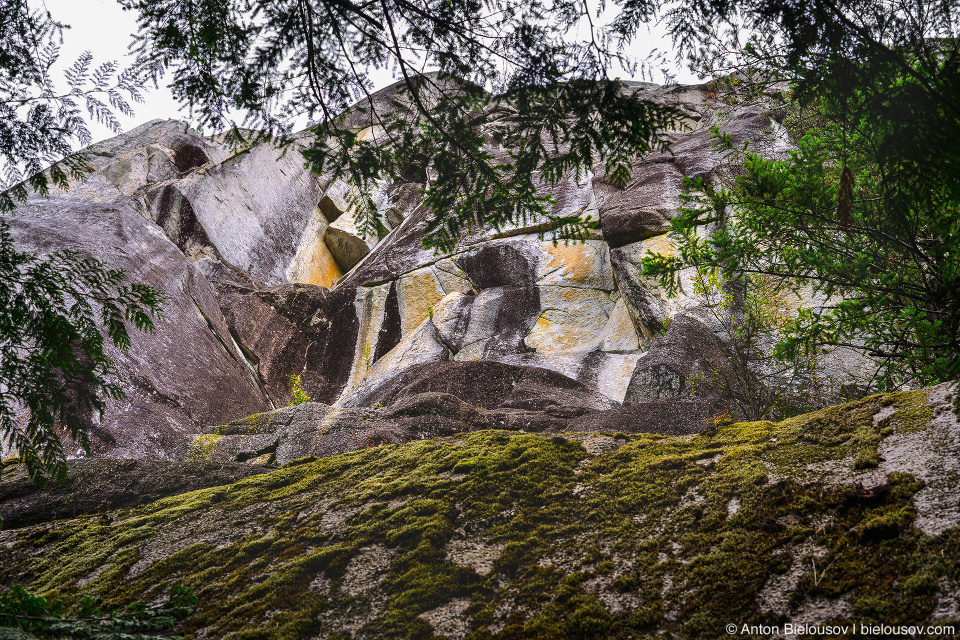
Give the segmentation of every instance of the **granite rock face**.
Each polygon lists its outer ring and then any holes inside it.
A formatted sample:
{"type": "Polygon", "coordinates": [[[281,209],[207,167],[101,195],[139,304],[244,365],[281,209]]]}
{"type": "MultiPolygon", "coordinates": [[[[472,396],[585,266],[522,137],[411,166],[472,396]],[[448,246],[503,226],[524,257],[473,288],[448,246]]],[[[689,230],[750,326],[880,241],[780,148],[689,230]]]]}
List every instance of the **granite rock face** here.
{"type": "Polygon", "coordinates": [[[456,321],[444,320],[459,328],[455,341],[446,344],[448,353],[438,349],[424,351],[423,357],[461,361],[485,360],[550,369],[586,384],[621,403],[639,358],[678,312],[702,316],[696,296],[668,299],[657,283],[642,275],[639,262],[648,249],[671,252],[664,235],[677,211],[684,175],[716,180],[730,172],[713,148],[709,129],[715,125],[727,130],[739,145],[750,140],[753,147],[781,154],[784,146],[775,124],[756,106],[718,109],[707,86],[666,88],[638,83],[630,87],[643,97],[670,103],[687,116],[682,126],[671,134],[673,152],[651,155],[635,167],[633,180],[623,192],[617,190],[602,176],[589,176],[579,182],[569,178],[543,189],[556,201],[550,216],[590,215],[601,222],[600,234],[583,244],[566,244],[549,231],[550,218],[495,232],[481,230],[463,238],[452,252],[440,256],[421,247],[427,212],[416,192],[427,185],[400,180],[383,187],[378,202],[402,220],[340,283],[367,289],[373,310],[368,337],[361,335],[354,372],[346,392],[360,384],[367,370],[382,378],[382,369],[373,370],[363,354],[384,353],[375,316],[385,316],[395,289],[402,338],[417,330],[444,298],[454,293],[469,297],[469,312],[464,298],[456,321]],[[549,229],[541,239],[534,232],[549,229]]]}
{"type": "MultiPolygon", "coordinates": [[[[88,149],[94,174],[48,200],[35,199],[10,220],[24,245],[41,251],[73,247],[128,270],[132,280],[155,284],[169,296],[167,314],[155,335],[135,335],[132,350],[115,356],[129,399],[111,403],[95,432],[94,456],[181,458],[183,436],[290,404],[289,376],[299,375],[308,397],[341,411],[370,407],[409,376],[479,363],[552,372],[552,394],[562,397],[573,380],[604,401],[590,424],[628,431],[689,432],[724,406],[715,395],[708,399],[650,392],[695,377],[699,369],[671,346],[686,340],[715,350],[718,342],[682,319],[664,336],[662,331],[673,318],[707,319],[695,294],[668,299],[658,285],[642,274],[641,261],[647,250],[672,251],[665,234],[680,202],[683,175],[715,181],[730,172],[712,148],[709,130],[714,124],[764,152],[783,153],[782,135],[760,106],[732,107],[719,104],[708,86],[670,87],[633,83],[627,89],[678,108],[685,118],[671,135],[671,153],[655,153],[636,165],[632,181],[624,191],[615,190],[602,175],[568,176],[555,185],[542,185],[554,201],[548,217],[499,230],[475,229],[445,255],[424,249],[422,241],[428,212],[422,203],[423,184],[402,175],[381,185],[374,199],[386,219],[383,237],[364,237],[358,230],[351,185],[306,171],[297,141],[283,151],[266,144],[235,148],[216,138],[205,138],[175,122],[155,121],[88,149]],[[555,233],[554,217],[593,216],[601,228],[583,243],[569,243],[555,233]]],[[[362,136],[378,136],[376,122],[360,107],[345,120],[362,136]]],[[[385,109],[405,109],[393,86],[377,94],[375,102],[385,109]]],[[[708,365],[718,359],[704,352],[708,365]]]]}
{"type": "MultiPolygon", "coordinates": [[[[68,191],[53,190],[49,199],[34,198],[6,218],[21,247],[42,252],[71,248],[125,270],[131,280],[157,286],[168,298],[155,334],[131,333],[133,344],[128,352],[110,351],[127,399],[110,402],[101,422],[92,417],[93,455],[140,458],[169,458],[183,434],[287,403],[286,376],[305,373],[317,390],[332,386],[338,394],[344,383],[337,378],[336,350],[293,324],[310,318],[281,319],[266,330],[263,307],[242,314],[236,297],[262,291],[289,282],[331,284],[343,274],[323,240],[327,223],[317,206],[324,181],[306,171],[295,147],[284,154],[266,145],[240,151],[185,129],[183,123],[154,121],[116,138],[93,145],[86,150],[94,171],[85,182],[72,184],[68,191]]],[[[350,342],[351,318],[345,319],[332,343],[350,342]]],[[[323,322],[339,320],[342,304],[324,308],[323,322]]],[[[326,290],[312,286],[321,297],[326,290]]]]}
{"type": "Polygon", "coordinates": [[[170,456],[171,446],[198,426],[226,420],[270,408],[270,404],[239,348],[234,342],[213,288],[200,272],[160,230],[138,213],[135,204],[125,195],[105,203],[68,197],[70,193],[47,200],[32,200],[18,209],[16,215],[7,219],[20,246],[42,252],[68,248],[96,257],[126,270],[132,280],[159,288],[167,297],[163,320],[156,322],[156,332],[150,335],[131,330],[131,348],[126,352],[107,347],[127,399],[110,402],[101,422],[91,417],[90,429],[96,453],[129,458],[164,458],[170,456]]]}

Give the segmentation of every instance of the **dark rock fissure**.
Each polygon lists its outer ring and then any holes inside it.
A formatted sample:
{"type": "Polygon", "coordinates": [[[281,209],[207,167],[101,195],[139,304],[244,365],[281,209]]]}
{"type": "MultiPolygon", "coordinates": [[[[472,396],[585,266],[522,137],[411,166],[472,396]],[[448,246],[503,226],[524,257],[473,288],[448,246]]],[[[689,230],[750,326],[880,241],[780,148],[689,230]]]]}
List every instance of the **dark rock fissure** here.
{"type": "Polygon", "coordinates": [[[392,282],[385,304],[384,315],[379,333],[377,338],[376,347],[371,363],[374,363],[396,346],[402,339],[401,320],[396,282],[392,282]]]}
{"type": "Polygon", "coordinates": [[[202,225],[197,218],[189,200],[173,185],[167,185],[147,194],[146,202],[155,222],[163,229],[165,234],[189,257],[196,257],[199,252],[219,260],[219,253],[213,245],[202,225]]]}
{"type": "Polygon", "coordinates": [[[333,201],[329,196],[325,195],[320,200],[317,205],[321,212],[324,216],[328,223],[332,224],[338,219],[343,212],[333,201]]]}
{"type": "Polygon", "coordinates": [[[232,360],[241,364],[235,353],[221,336],[208,317],[204,314],[196,300],[190,295],[190,299],[194,306],[197,312],[203,320],[211,334],[215,337],[217,341],[232,360]]]}

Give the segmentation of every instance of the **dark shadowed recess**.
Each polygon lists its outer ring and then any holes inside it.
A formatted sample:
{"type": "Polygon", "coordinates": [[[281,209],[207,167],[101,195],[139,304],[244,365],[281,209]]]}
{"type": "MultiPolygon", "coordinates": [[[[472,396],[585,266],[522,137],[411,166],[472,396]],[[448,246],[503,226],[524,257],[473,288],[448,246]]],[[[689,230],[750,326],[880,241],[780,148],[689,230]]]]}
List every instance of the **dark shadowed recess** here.
{"type": "Polygon", "coordinates": [[[582,383],[554,371],[532,367],[518,366],[489,361],[472,361],[466,362],[444,361],[426,363],[409,368],[400,374],[364,401],[364,406],[373,406],[378,403],[383,406],[389,406],[405,398],[422,393],[435,392],[451,394],[470,405],[489,408],[522,404],[523,398],[533,396],[536,389],[542,394],[556,395],[558,400],[565,397],[568,402],[580,395],[595,398],[598,394],[582,383]]]}

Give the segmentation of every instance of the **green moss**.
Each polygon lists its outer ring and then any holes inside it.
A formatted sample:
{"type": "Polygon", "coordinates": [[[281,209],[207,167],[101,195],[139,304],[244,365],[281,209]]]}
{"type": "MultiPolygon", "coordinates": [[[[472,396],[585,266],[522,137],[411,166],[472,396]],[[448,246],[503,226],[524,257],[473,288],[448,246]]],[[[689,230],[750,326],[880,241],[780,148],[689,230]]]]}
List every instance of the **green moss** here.
{"type": "Polygon", "coordinates": [[[227,424],[216,427],[214,431],[214,435],[251,435],[272,433],[274,429],[272,422],[270,413],[258,413],[227,424]]]}
{"type": "Polygon", "coordinates": [[[194,440],[191,444],[187,459],[190,461],[202,461],[208,459],[221,435],[215,434],[200,434],[194,436],[194,440]]]}
{"type": "Polygon", "coordinates": [[[291,460],[283,465],[282,464],[282,468],[289,468],[303,464],[307,464],[312,462],[316,462],[318,459],[317,457],[312,455],[291,460]]]}
{"type": "Polygon", "coordinates": [[[854,469],[860,470],[872,468],[879,466],[879,455],[874,451],[865,451],[858,453],[854,462],[854,469]]]}
{"type": "Polygon", "coordinates": [[[8,479],[14,477],[17,473],[20,463],[20,459],[17,457],[12,457],[5,460],[0,461],[0,479],[8,479]]]}
{"type": "MultiPolygon", "coordinates": [[[[885,429],[922,429],[925,395],[898,394],[871,398],[784,421],[730,424],[694,438],[617,434],[623,445],[615,452],[591,457],[576,440],[503,432],[476,432],[449,439],[370,448],[323,460],[307,460],[230,485],[165,499],[116,518],[112,527],[87,518],[19,542],[43,550],[18,573],[31,587],[75,595],[79,579],[95,576],[83,589],[117,604],[151,600],[177,582],[192,587],[201,599],[200,611],[181,632],[227,638],[300,638],[339,632],[355,638],[430,638],[435,632],[422,614],[460,598],[472,638],[632,638],[668,634],[680,638],[726,637],[721,622],[769,624],[783,621],[759,609],[759,596],[773,576],[800,575],[792,599],[850,598],[854,620],[891,624],[923,621],[932,612],[940,579],[960,579],[960,535],[955,528],[932,540],[912,526],[916,514],[910,500],[924,484],[906,473],[892,473],[882,487],[869,493],[857,485],[829,484],[806,476],[812,462],[839,461],[854,467],[875,459],[885,429]],[[472,542],[498,549],[488,575],[457,564],[448,546],[472,542]],[[873,425],[873,417],[883,405],[898,409],[886,426],[873,425]],[[372,564],[362,550],[384,549],[383,564],[372,564]],[[625,609],[610,609],[607,598],[624,598],[625,609]],[[823,550],[816,558],[804,554],[805,547],[823,550]]],[[[13,568],[17,556],[0,552],[0,561],[13,568]]]]}
{"type": "Polygon", "coordinates": [[[885,397],[892,400],[892,405],[898,410],[893,417],[897,430],[902,433],[918,431],[924,429],[929,423],[932,418],[932,411],[927,400],[927,394],[925,390],[917,390],[903,393],[891,394],[885,397]]]}

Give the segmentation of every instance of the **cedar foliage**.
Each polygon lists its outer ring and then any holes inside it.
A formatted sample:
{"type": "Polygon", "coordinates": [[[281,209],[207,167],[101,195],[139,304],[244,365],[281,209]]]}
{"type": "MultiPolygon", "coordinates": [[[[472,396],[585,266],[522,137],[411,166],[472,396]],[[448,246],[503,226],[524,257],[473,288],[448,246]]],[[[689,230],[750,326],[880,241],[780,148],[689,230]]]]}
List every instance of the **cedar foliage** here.
{"type": "MultiPolygon", "coordinates": [[[[90,452],[89,432],[95,414],[102,414],[106,399],[123,396],[110,361],[104,350],[104,335],[121,350],[130,347],[127,323],[143,331],[153,330],[153,318],[159,318],[164,296],[150,286],[126,283],[126,273],[74,251],[58,251],[45,256],[16,250],[7,222],[0,220],[0,442],[22,458],[33,481],[40,483],[46,473],[64,482],[67,469],[63,439],[68,437],[85,452],[90,452]]],[[[59,90],[50,72],[58,58],[64,25],[54,20],[49,12],[31,9],[25,0],[9,0],[0,4],[0,214],[17,214],[17,206],[32,194],[47,196],[51,185],[66,190],[72,180],[82,180],[90,170],[83,153],[73,153],[74,146],[92,143],[87,117],[120,134],[121,128],[115,114],[134,115],[128,100],[143,101],[132,74],[111,61],[94,67],[92,54],[85,52],[63,73],[67,88],[59,90]]]]}
{"type": "Polygon", "coordinates": [[[93,258],[85,258],[75,251],[58,251],[42,257],[16,249],[7,223],[0,221],[0,437],[5,445],[17,452],[34,481],[40,483],[45,472],[64,482],[67,471],[63,440],[68,437],[88,454],[90,450],[89,434],[92,415],[104,411],[106,398],[123,397],[113,366],[106,354],[103,330],[114,345],[124,350],[130,346],[128,323],[143,331],[153,330],[153,317],[159,316],[163,298],[160,292],[143,284],[125,284],[125,273],[93,258]]]}
{"type": "MultiPolygon", "coordinates": [[[[762,89],[786,91],[779,114],[795,148],[785,159],[765,158],[747,148],[735,148],[723,132],[715,131],[717,146],[741,170],[726,184],[689,183],[686,210],[672,222],[678,256],[647,255],[645,271],[676,287],[679,271],[688,266],[716,270],[733,280],[753,273],[784,279],[798,288],[808,286],[826,302],[803,310],[778,345],[779,356],[797,358],[823,347],[845,347],[868,355],[877,365],[875,381],[882,388],[932,384],[960,377],[960,150],[954,142],[960,134],[960,46],[952,19],[960,9],[956,1],[872,2],[813,0],[804,3],[750,2],[740,8],[755,31],[744,41],[737,29],[715,30],[716,38],[702,48],[700,60],[706,67],[737,74],[727,78],[734,98],[751,99],[762,89]],[[740,52],[732,61],[723,56],[730,51],[740,52]],[[737,84],[738,77],[755,81],[737,84]]],[[[732,13],[714,12],[719,24],[734,17],[732,13]]]]}
{"type": "Polygon", "coordinates": [[[90,597],[84,597],[74,611],[70,611],[62,600],[35,595],[17,584],[0,592],[0,629],[6,629],[5,638],[20,638],[24,640],[65,639],[70,638],[93,640],[180,640],[180,636],[170,636],[167,632],[174,629],[180,621],[191,615],[199,601],[191,589],[178,585],[172,587],[165,602],[149,606],[136,602],[123,610],[103,612],[90,597]]]}
{"type": "Polygon", "coordinates": [[[65,25],[54,20],[49,12],[31,9],[26,0],[10,0],[0,3],[0,213],[11,213],[18,203],[26,200],[30,192],[47,195],[51,183],[61,189],[67,189],[70,179],[81,180],[90,170],[82,153],[74,153],[74,145],[88,146],[92,141],[87,119],[95,120],[119,135],[122,129],[115,112],[133,117],[131,102],[142,102],[142,95],[131,71],[121,71],[116,62],[110,61],[95,66],[91,52],[84,52],[63,74],[67,86],[59,88],[50,72],[59,59],[65,25]]]}

